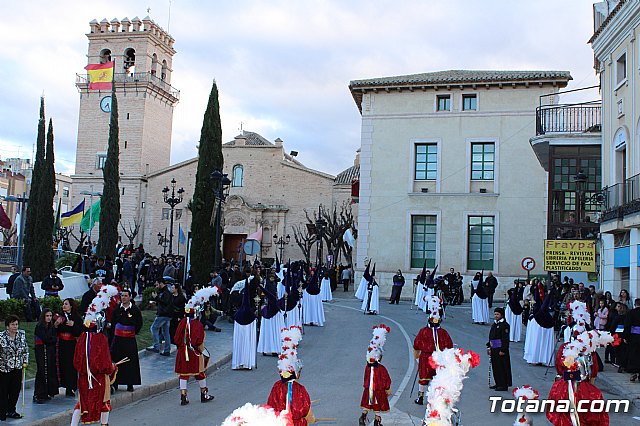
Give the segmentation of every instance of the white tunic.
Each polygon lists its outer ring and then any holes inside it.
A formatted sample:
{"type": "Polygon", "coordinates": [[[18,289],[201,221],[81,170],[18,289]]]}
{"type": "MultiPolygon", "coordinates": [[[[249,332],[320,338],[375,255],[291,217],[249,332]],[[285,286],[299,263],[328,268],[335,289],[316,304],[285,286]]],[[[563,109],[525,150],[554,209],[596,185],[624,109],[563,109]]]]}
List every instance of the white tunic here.
{"type": "Polygon", "coordinates": [[[286,311],[286,318],[284,319],[285,323],[285,327],[289,327],[294,326],[302,327],[302,312],[301,308],[296,305],[296,307],[290,311],[286,311]]]}
{"type": "Polygon", "coordinates": [[[331,301],[332,299],[332,295],[330,283],[330,279],[328,278],[323,278],[321,282],[321,289],[320,293],[322,302],[323,301],[331,301]]]}
{"type": "MultiPolygon", "coordinates": [[[[472,318],[473,322],[478,323],[489,323],[490,319],[489,309],[488,304],[488,298],[482,299],[474,292],[472,299],[472,318]]],[[[475,291],[477,290],[479,282],[476,280],[472,281],[472,285],[475,291]]]]}
{"type": "Polygon", "coordinates": [[[284,327],[284,319],[283,314],[281,311],[269,319],[263,317],[261,320],[261,324],[257,349],[257,353],[280,353],[281,349],[281,331],[284,327]]]}
{"type": "Polygon", "coordinates": [[[522,324],[521,315],[515,315],[510,308],[508,304],[505,308],[505,316],[506,321],[510,326],[510,342],[520,342],[521,338],[521,332],[522,324]]]}
{"type": "Polygon", "coordinates": [[[361,300],[363,300],[367,293],[367,286],[368,282],[363,276],[356,291],[355,296],[355,297],[361,300]]]}
{"type": "Polygon", "coordinates": [[[256,367],[256,336],[256,328],[257,320],[254,320],[253,322],[247,325],[241,325],[235,321],[234,325],[232,363],[232,369],[252,369],[256,367]]]}
{"type": "Polygon", "coordinates": [[[303,323],[306,325],[313,323],[315,325],[319,326],[323,326],[325,321],[324,307],[323,306],[321,293],[317,295],[312,295],[308,294],[305,289],[303,293],[302,306],[303,323]]]}
{"type": "Polygon", "coordinates": [[[554,364],[554,328],[544,328],[540,326],[534,318],[528,321],[524,347],[524,358],[528,363],[535,364],[541,363],[549,366],[554,364]]]}
{"type": "Polygon", "coordinates": [[[374,312],[379,313],[379,304],[378,289],[378,285],[374,285],[372,290],[371,299],[370,303],[369,310],[367,311],[367,304],[369,295],[368,290],[365,294],[361,307],[362,311],[369,312],[374,312]]]}

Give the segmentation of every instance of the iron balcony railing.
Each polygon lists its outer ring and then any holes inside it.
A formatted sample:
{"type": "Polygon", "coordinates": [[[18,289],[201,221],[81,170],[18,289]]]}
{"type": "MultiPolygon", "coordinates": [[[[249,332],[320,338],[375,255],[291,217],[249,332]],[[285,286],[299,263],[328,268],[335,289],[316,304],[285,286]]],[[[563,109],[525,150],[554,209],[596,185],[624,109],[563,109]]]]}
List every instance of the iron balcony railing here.
{"type": "MultiPolygon", "coordinates": [[[[137,72],[135,73],[116,73],[114,76],[114,80],[117,88],[118,83],[131,83],[136,84],[140,83],[144,84],[148,83],[167,93],[178,102],[180,95],[180,91],[171,86],[170,84],[150,72],[137,72]]],[[[76,74],[76,86],[83,89],[89,82],[88,74],[76,74]]]]}
{"type": "Polygon", "coordinates": [[[638,174],[626,179],[624,182],[619,183],[603,188],[602,192],[603,196],[603,210],[602,221],[617,219],[622,219],[624,215],[628,215],[640,212],[640,174],[638,174]]]}
{"type": "Polygon", "coordinates": [[[575,104],[547,105],[536,108],[536,135],[543,135],[549,133],[576,133],[601,132],[601,101],[594,101],[594,102],[575,104]]]}

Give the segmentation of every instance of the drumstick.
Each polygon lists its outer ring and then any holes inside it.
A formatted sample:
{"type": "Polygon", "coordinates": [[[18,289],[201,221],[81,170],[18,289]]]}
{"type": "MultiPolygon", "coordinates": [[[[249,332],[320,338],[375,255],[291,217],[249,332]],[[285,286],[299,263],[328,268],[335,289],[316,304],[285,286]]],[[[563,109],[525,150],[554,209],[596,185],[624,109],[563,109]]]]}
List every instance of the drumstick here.
{"type": "Polygon", "coordinates": [[[316,416],[315,420],[316,422],[325,421],[335,421],[338,419],[334,418],[317,418],[316,416]]]}
{"type": "Polygon", "coordinates": [[[319,399],[315,399],[317,400],[311,400],[311,404],[316,403],[321,400],[319,399]]]}

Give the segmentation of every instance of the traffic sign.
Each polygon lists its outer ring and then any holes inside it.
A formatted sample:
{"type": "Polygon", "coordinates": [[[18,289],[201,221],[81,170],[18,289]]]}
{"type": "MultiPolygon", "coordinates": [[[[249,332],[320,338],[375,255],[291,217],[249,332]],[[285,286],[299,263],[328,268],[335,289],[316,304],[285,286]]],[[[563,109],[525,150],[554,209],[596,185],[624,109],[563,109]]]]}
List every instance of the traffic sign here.
{"type": "Polygon", "coordinates": [[[244,251],[246,255],[250,256],[255,255],[259,252],[260,248],[260,244],[258,241],[254,240],[247,240],[244,245],[244,251]]]}
{"type": "Polygon", "coordinates": [[[524,257],[521,262],[521,266],[524,270],[529,271],[533,270],[535,268],[536,264],[535,260],[531,257],[524,257]]]}

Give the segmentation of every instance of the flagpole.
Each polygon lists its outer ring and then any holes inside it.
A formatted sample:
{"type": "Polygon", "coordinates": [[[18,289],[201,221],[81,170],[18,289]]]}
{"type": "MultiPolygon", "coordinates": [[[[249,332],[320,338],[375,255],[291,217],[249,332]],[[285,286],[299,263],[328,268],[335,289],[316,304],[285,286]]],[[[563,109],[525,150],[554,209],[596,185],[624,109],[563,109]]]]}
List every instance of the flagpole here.
{"type": "Polygon", "coordinates": [[[178,237],[177,252],[177,256],[181,255],[180,254],[180,248],[181,240],[180,242],[181,236],[180,238],[181,232],[181,224],[179,224],[179,233],[178,237]]]}

